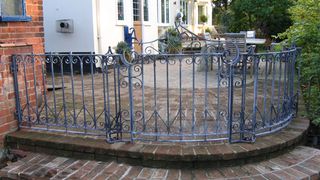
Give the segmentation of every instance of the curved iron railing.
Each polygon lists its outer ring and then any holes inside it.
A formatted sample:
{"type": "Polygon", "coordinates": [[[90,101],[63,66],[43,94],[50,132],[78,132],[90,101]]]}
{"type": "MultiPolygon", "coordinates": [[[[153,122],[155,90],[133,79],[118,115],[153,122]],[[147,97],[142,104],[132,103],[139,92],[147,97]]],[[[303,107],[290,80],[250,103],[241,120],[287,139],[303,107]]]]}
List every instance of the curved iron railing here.
{"type": "Polygon", "coordinates": [[[108,142],[127,141],[210,141],[227,140],[231,142],[250,142],[255,141],[256,136],[272,133],[286,126],[294,117],[298,95],[295,80],[296,70],[295,65],[298,54],[298,49],[294,47],[278,52],[254,53],[253,48],[246,53],[240,53],[236,42],[220,41],[209,41],[200,38],[178,25],[179,33],[182,43],[191,42],[183,45],[176,54],[168,54],[167,50],[159,51],[159,43],[168,43],[167,37],[154,41],[145,43],[139,42],[144,53],[118,54],[109,53],[104,55],[94,54],[41,54],[13,55],[13,63],[16,89],[21,91],[16,93],[19,127],[45,130],[98,135],[106,135],[108,142]],[[228,49],[231,45],[235,47],[236,51],[228,49]]]}

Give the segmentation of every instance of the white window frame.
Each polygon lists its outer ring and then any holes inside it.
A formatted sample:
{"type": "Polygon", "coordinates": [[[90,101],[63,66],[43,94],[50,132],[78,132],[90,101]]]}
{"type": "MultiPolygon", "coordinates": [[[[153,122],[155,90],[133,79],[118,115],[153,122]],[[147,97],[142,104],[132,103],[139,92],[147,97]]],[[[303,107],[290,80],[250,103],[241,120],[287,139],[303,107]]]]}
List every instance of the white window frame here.
{"type": "Polygon", "coordinates": [[[190,25],[189,12],[189,0],[180,0],[180,12],[183,13],[183,17],[187,20],[185,21],[182,22],[188,25],[189,23],[190,25]]]}
{"type": "Polygon", "coordinates": [[[149,0],[143,0],[143,17],[142,17],[144,22],[149,22],[150,20],[150,16],[149,5],[149,3],[150,5],[149,0]],[[147,19],[146,17],[147,14],[147,19]]]}
{"type": "Polygon", "coordinates": [[[116,0],[117,14],[117,21],[124,21],[125,19],[125,3],[124,5],[125,1],[124,3],[125,0],[116,0]],[[122,11],[123,17],[123,19],[119,19],[119,1],[122,1],[122,10],[123,12],[122,11]]]}
{"type": "Polygon", "coordinates": [[[158,24],[162,25],[167,26],[169,25],[171,20],[170,19],[170,13],[171,15],[170,8],[170,0],[162,0],[158,0],[158,24]],[[162,13],[163,11],[162,6],[163,8],[162,3],[162,1],[164,2],[164,22],[161,20],[163,20],[162,15],[163,15],[162,13]]]}

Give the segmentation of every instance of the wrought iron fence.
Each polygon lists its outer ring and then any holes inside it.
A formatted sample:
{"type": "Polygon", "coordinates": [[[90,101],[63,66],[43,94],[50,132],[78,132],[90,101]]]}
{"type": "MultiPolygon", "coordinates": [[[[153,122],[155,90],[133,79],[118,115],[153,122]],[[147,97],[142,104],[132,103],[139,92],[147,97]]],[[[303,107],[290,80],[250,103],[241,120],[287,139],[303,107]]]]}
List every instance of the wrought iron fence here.
{"type": "MultiPolygon", "coordinates": [[[[236,43],[230,42],[200,40],[194,41],[176,54],[170,54],[165,51],[158,51],[158,43],[166,41],[161,40],[140,44],[144,53],[133,52],[129,55],[108,53],[103,55],[93,53],[89,54],[26,54],[13,56],[13,67],[16,93],[19,127],[26,128],[105,136],[109,142],[128,141],[210,141],[228,140],[230,142],[250,142],[255,141],[256,136],[268,134],[283,128],[292,120],[297,104],[297,90],[295,80],[296,69],[295,65],[298,54],[298,50],[294,47],[278,52],[256,53],[252,50],[245,53],[239,53],[236,43]],[[236,51],[227,50],[227,43],[234,44],[236,51]],[[200,52],[189,52],[195,47],[200,47],[200,52]]],[[[188,35],[189,40],[194,38],[188,35]]],[[[180,36],[186,36],[185,32],[180,36]]]]}

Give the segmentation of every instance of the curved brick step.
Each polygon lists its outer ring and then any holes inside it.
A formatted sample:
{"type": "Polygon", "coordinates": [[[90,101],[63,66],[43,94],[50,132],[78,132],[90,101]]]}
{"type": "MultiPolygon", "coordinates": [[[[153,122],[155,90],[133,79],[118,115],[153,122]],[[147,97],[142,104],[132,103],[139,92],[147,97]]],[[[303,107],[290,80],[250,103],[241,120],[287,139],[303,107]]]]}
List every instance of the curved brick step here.
{"type": "Polygon", "coordinates": [[[110,144],[106,143],[104,139],[95,139],[87,137],[83,137],[60,134],[55,134],[46,132],[20,131],[9,134],[6,138],[6,145],[10,148],[50,154],[78,158],[100,160],[98,161],[114,160],[119,163],[123,162],[135,165],[142,165],[152,167],[195,167],[220,166],[224,166],[254,162],[260,161],[280,154],[284,152],[288,149],[294,147],[302,141],[309,125],[309,120],[305,118],[300,117],[293,120],[288,127],[274,134],[257,138],[256,142],[251,144],[245,143],[230,144],[226,143],[215,144],[213,143],[177,143],[173,144],[153,143],[120,143],[110,144]]]}
{"type": "Polygon", "coordinates": [[[320,150],[315,149],[303,146],[299,146],[294,149],[280,156],[257,163],[247,164],[246,165],[217,168],[187,169],[153,168],[149,168],[141,166],[133,166],[123,163],[118,163],[114,161],[102,162],[90,160],[80,160],[35,153],[27,153],[26,157],[0,170],[0,177],[11,179],[94,179],[180,179],[197,179],[201,180],[210,179],[266,179],[275,180],[280,179],[319,179],[320,165],[320,150]]]}

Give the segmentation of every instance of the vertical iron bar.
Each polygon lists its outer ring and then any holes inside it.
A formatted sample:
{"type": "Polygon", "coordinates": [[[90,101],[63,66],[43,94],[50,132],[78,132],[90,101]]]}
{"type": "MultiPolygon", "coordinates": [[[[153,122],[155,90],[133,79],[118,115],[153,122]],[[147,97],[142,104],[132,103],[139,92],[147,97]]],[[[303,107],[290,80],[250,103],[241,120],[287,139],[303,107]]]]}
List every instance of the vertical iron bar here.
{"type": "Polygon", "coordinates": [[[18,119],[18,126],[19,130],[21,128],[22,120],[22,115],[20,99],[19,88],[18,74],[17,63],[17,56],[15,55],[13,55],[12,58],[13,77],[14,83],[15,97],[16,111],[18,119]]]}
{"type": "Polygon", "coordinates": [[[232,143],[232,137],[233,133],[232,129],[233,123],[233,74],[233,66],[232,64],[228,64],[227,67],[229,72],[228,83],[228,132],[229,138],[228,136],[229,142],[230,143],[232,143]]]}
{"type": "Polygon", "coordinates": [[[253,105],[252,122],[252,131],[251,129],[252,135],[255,135],[256,121],[257,105],[258,88],[258,78],[259,62],[259,57],[254,56],[254,63],[253,61],[254,65],[254,90],[253,105]]]}
{"type": "MultiPolygon", "coordinates": [[[[117,89],[118,91],[118,86],[120,86],[119,82],[118,81],[119,77],[116,75],[119,75],[119,67],[121,62],[120,57],[121,56],[116,56],[118,57],[115,57],[113,66],[114,76],[114,90],[115,106],[115,121],[114,119],[115,128],[117,128],[117,126],[121,118],[121,109],[118,108],[119,104],[120,104],[120,100],[118,100],[118,96],[117,89]]],[[[117,138],[119,138],[118,133],[116,134],[117,138]]],[[[111,126],[110,128],[112,128],[111,126]]],[[[111,132],[111,129],[110,130],[111,132]]]]}
{"type": "Polygon", "coordinates": [[[141,83],[142,91],[142,117],[143,127],[143,131],[144,133],[146,129],[145,114],[145,91],[144,80],[145,82],[144,77],[144,58],[146,57],[141,57],[141,67],[142,85],[141,83]]]}
{"type": "Polygon", "coordinates": [[[63,68],[64,60],[65,56],[62,56],[60,64],[61,77],[62,85],[62,90],[63,106],[64,120],[64,124],[66,132],[68,131],[67,115],[66,104],[65,94],[64,83],[64,66],[63,68]]]}
{"type": "MultiPolygon", "coordinates": [[[[113,57],[114,64],[113,65],[113,73],[114,79],[113,77],[114,83],[114,90],[115,106],[115,118],[120,118],[121,114],[120,110],[118,110],[118,104],[121,102],[118,102],[118,100],[117,89],[119,84],[116,83],[118,83],[117,79],[117,73],[118,75],[117,71],[119,68],[121,61],[119,56],[114,56],[116,57],[113,57]]],[[[107,75],[108,77],[108,74],[107,75]]]]}
{"type": "Polygon", "coordinates": [[[103,101],[104,117],[104,129],[106,132],[107,135],[108,124],[108,120],[107,107],[106,103],[107,105],[106,90],[106,80],[105,78],[107,73],[108,75],[107,62],[105,58],[107,58],[103,55],[101,55],[101,63],[102,67],[100,68],[102,68],[101,72],[102,70],[103,89],[103,101]]]}
{"type": "Polygon", "coordinates": [[[155,120],[155,125],[154,130],[157,135],[156,136],[156,141],[158,138],[158,121],[157,117],[158,119],[157,114],[158,116],[157,111],[157,83],[156,68],[156,59],[154,59],[153,62],[153,66],[154,80],[153,78],[154,82],[154,90],[153,94],[154,98],[154,112],[153,112],[155,120]]]}
{"type": "Polygon", "coordinates": [[[42,74],[42,80],[43,92],[45,104],[44,103],[45,114],[45,118],[46,118],[45,120],[47,131],[49,127],[48,124],[49,126],[48,117],[48,106],[47,97],[46,76],[46,72],[44,68],[45,67],[47,62],[46,61],[47,57],[45,55],[44,58],[43,62],[41,62],[42,74]]]}
{"type": "Polygon", "coordinates": [[[166,104],[167,108],[166,106],[167,115],[167,132],[169,135],[170,131],[170,106],[169,101],[170,103],[169,90],[169,60],[167,56],[165,56],[166,64],[166,89],[167,103],[166,101],[167,105],[166,104]]]}
{"type": "Polygon", "coordinates": [[[192,78],[192,133],[194,136],[195,130],[195,64],[196,58],[193,54],[192,59],[192,75],[193,73],[192,78]]]}
{"type": "MultiPolygon", "coordinates": [[[[265,59],[266,63],[265,61],[265,74],[263,88],[263,92],[264,96],[263,101],[263,118],[262,116],[263,126],[267,125],[266,124],[266,113],[267,107],[266,109],[267,104],[266,106],[267,100],[267,87],[268,89],[267,85],[268,71],[268,64],[269,58],[268,60],[269,56],[268,55],[264,55],[266,56],[265,59]]],[[[268,118],[267,126],[268,125],[269,127],[270,123],[270,118],[268,118]]]]}
{"type": "MultiPolygon", "coordinates": [[[[105,113],[105,116],[107,116],[107,130],[109,135],[109,139],[111,136],[110,131],[111,133],[111,115],[110,100],[109,77],[109,69],[108,64],[110,59],[110,57],[112,61],[114,60],[114,57],[112,57],[106,56],[105,59],[106,57],[105,64],[106,68],[104,73],[105,75],[106,81],[105,79],[106,83],[106,86],[107,90],[106,88],[107,98],[107,113],[105,113]]],[[[117,115],[117,113],[115,113],[115,118],[117,115]]],[[[112,63],[114,62],[112,62],[109,64],[113,64],[114,67],[114,64],[112,63]]],[[[116,101],[115,104],[117,103],[116,101]]]]}
{"type": "Polygon", "coordinates": [[[28,126],[31,127],[30,110],[30,103],[29,96],[28,85],[27,76],[26,67],[28,62],[27,61],[26,59],[23,63],[24,79],[25,86],[26,96],[26,101],[28,117],[28,126]]]}
{"type": "Polygon", "coordinates": [[[216,116],[217,125],[216,129],[216,133],[218,133],[219,129],[221,128],[220,125],[221,127],[220,120],[220,87],[221,75],[222,71],[221,73],[221,67],[222,69],[221,63],[224,63],[222,62],[222,58],[220,55],[218,58],[218,67],[217,78],[218,76],[217,85],[217,99],[216,116]]]}
{"type": "Polygon", "coordinates": [[[207,127],[208,105],[208,71],[209,67],[208,60],[208,55],[205,55],[205,67],[206,65],[205,70],[205,102],[204,107],[205,105],[204,110],[205,108],[204,115],[204,122],[203,122],[205,138],[205,141],[207,141],[207,128],[209,127],[207,127]]]}
{"type": "Polygon", "coordinates": [[[279,118],[280,114],[280,99],[281,87],[282,71],[282,57],[283,53],[280,53],[279,62],[279,71],[278,86],[278,92],[277,96],[278,94],[277,101],[277,121],[278,123],[280,116],[279,118]]]}
{"type": "Polygon", "coordinates": [[[118,128],[117,131],[118,129],[117,138],[120,139],[118,138],[122,139],[122,130],[123,132],[122,123],[122,119],[121,110],[122,112],[121,103],[121,85],[120,87],[121,82],[119,81],[121,81],[120,77],[121,75],[120,70],[121,72],[121,67],[120,60],[123,64],[125,60],[119,59],[118,67],[117,72],[117,78],[118,82],[117,89],[118,101],[119,101],[118,105],[118,109],[120,113],[119,119],[117,119],[117,124],[118,128]]]}
{"type": "MultiPolygon", "coordinates": [[[[283,100],[283,102],[284,104],[287,100],[287,69],[288,71],[287,65],[288,57],[288,53],[285,53],[284,62],[284,79],[283,84],[284,82],[283,93],[283,98],[282,96],[283,100]]],[[[282,107],[284,108],[286,107],[282,107]]],[[[286,109],[282,109],[284,110],[286,109]]]]}
{"type": "Polygon", "coordinates": [[[54,68],[53,64],[54,62],[54,58],[52,54],[53,53],[50,53],[50,57],[51,69],[51,73],[52,89],[53,97],[54,105],[53,103],[54,107],[54,116],[55,124],[58,124],[56,104],[56,100],[55,85],[55,81],[54,68]]]}
{"type": "Polygon", "coordinates": [[[71,85],[72,97],[73,113],[73,126],[75,126],[76,128],[77,124],[76,117],[75,102],[74,86],[74,75],[73,64],[73,60],[74,56],[73,58],[72,53],[71,51],[69,54],[70,65],[71,81],[71,85]]]}
{"type": "MultiPolygon", "coordinates": [[[[270,113],[270,118],[272,121],[273,108],[275,108],[274,105],[275,88],[275,81],[276,75],[275,77],[276,71],[276,60],[277,56],[274,56],[272,59],[271,64],[272,62],[272,81],[271,98],[270,113]]],[[[272,123],[274,122],[270,122],[270,125],[274,124],[272,123]]]]}
{"type": "Polygon", "coordinates": [[[84,124],[83,123],[85,134],[87,133],[87,127],[86,112],[87,109],[86,108],[85,100],[84,89],[84,79],[83,64],[85,60],[84,57],[85,59],[84,55],[83,57],[79,57],[80,61],[80,66],[81,80],[81,84],[82,104],[83,112],[84,118],[83,116],[84,124]]]}
{"type": "MultiPolygon", "coordinates": [[[[242,71],[243,78],[242,79],[242,91],[241,104],[240,121],[240,140],[243,140],[244,138],[244,133],[245,119],[246,101],[246,79],[248,70],[247,69],[247,65],[248,55],[242,55],[243,58],[242,63],[243,68],[242,71]]],[[[255,67],[250,67],[253,68],[255,67]]],[[[241,56],[240,57],[241,59],[241,56]]]]}
{"type": "Polygon", "coordinates": [[[91,83],[92,95],[93,111],[93,117],[94,129],[97,129],[97,125],[96,112],[95,95],[94,86],[94,81],[95,83],[94,79],[93,64],[94,64],[96,59],[95,60],[95,56],[91,51],[90,55],[90,59],[91,75],[91,83]]]}
{"type": "MultiPolygon", "coordinates": [[[[295,102],[295,99],[293,99],[295,95],[294,93],[295,83],[295,72],[296,74],[295,70],[295,66],[296,54],[296,49],[293,53],[293,55],[291,63],[291,69],[292,67],[291,74],[291,92],[290,92],[292,100],[291,108],[292,108],[295,102]]],[[[295,105],[298,106],[298,104],[295,105]]],[[[298,100],[298,95],[297,98],[298,100]]]]}
{"type": "Polygon", "coordinates": [[[31,62],[32,66],[33,75],[34,79],[32,80],[34,80],[33,84],[34,86],[34,90],[36,101],[35,106],[37,121],[38,124],[40,124],[40,118],[38,103],[38,99],[37,84],[36,86],[37,82],[36,84],[37,81],[36,76],[37,78],[35,71],[35,56],[32,52],[31,57],[32,55],[32,64],[31,62]]]}
{"type": "MultiPolygon", "coordinates": [[[[182,126],[182,59],[183,58],[179,57],[179,132],[181,136],[182,133],[182,129],[183,131],[182,126]]],[[[182,136],[181,137],[182,139],[182,136]]]]}
{"type": "Polygon", "coordinates": [[[129,90],[129,96],[130,100],[129,98],[130,112],[130,137],[132,143],[134,140],[134,109],[133,96],[132,79],[132,67],[131,65],[127,65],[128,71],[129,90]]]}

